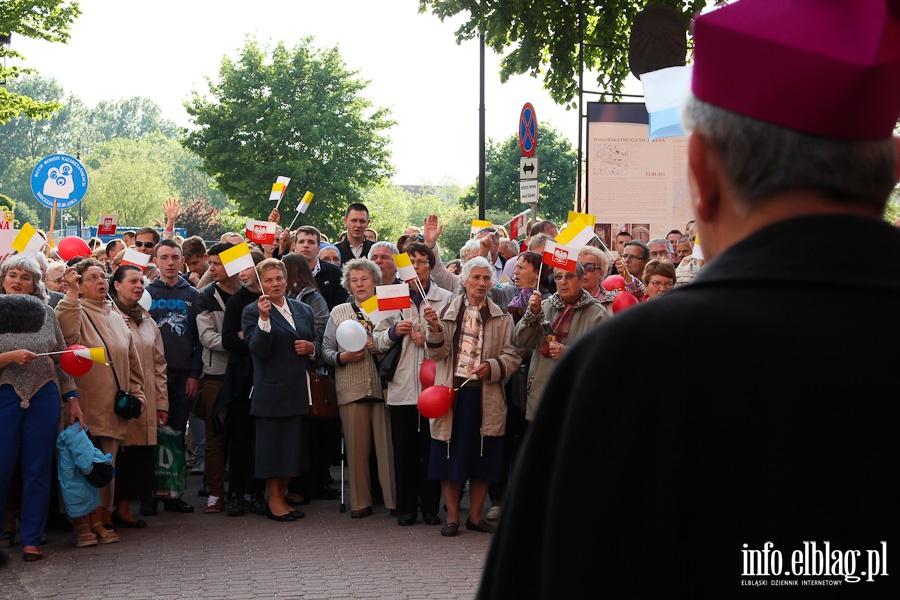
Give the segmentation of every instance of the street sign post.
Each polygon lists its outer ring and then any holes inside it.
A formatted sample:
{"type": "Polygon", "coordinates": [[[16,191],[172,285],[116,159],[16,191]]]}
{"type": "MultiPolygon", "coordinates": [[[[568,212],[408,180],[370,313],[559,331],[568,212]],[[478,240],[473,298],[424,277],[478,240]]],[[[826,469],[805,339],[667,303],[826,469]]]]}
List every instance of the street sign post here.
{"type": "Polygon", "coordinates": [[[520,160],[520,201],[531,205],[531,221],[529,228],[536,220],[537,211],[536,207],[539,195],[538,175],[539,171],[539,158],[534,155],[537,147],[538,129],[535,109],[531,103],[526,102],[522,108],[519,120],[519,145],[523,156],[520,160]]]}

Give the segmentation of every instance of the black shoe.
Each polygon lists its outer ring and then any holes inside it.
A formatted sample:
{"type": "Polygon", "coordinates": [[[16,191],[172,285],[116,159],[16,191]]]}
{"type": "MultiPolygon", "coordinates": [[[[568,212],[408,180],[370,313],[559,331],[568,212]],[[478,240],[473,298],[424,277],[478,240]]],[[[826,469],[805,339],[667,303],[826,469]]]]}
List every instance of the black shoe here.
{"type": "Polygon", "coordinates": [[[297,519],[293,512],[282,515],[276,515],[267,508],[266,511],[266,515],[269,519],[281,522],[292,522],[297,520],[297,519]]]}
{"type": "Polygon", "coordinates": [[[168,499],[163,500],[163,507],[168,512],[185,513],[193,513],[195,509],[194,507],[180,498],[168,499]]]}
{"type": "Polygon", "coordinates": [[[205,487],[201,487],[198,491],[198,496],[204,497],[208,497],[210,495],[208,491],[205,487]]]}
{"type": "Polygon", "coordinates": [[[442,521],[436,514],[432,513],[427,513],[423,512],[422,514],[424,522],[429,525],[440,525],[442,521]]]}
{"type": "Polygon", "coordinates": [[[294,507],[309,504],[310,500],[305,497],[301,500],[294,500],[286,498],[285,501],[289,506],[294,507]]]}
{"type": "Polygon", "coordinates": [[[312,497],[316,499],[325,499],[332,500],[340,498],[340,490],[325,485],[313,490],[312,497]]]}
{"type": "Polygon", "coordinates": [[[454,537],[458,534],[459,524],[454,522],[447,522],[447,524],[442,527],[441,531],[441,535],[445,537],[454,537]]]}
{"type": "Polygon", "coordinates": [[[296,519],[301,519],[305,517],[305,513],[301,511],[297,510],[292,510],[292,514],[294,515],[296,519]]]}
{"type": "Polygon", "coordinates": [[[483,519],[476,523],[467,518],[465,526],[467,530],[470,530],[485,533],[493,533],[496,527],[487,521],[483,519]]]}
{"type": "Polygon", "coordinates": [[[140,508],[140,514],[143,516],[156,516],[158,513],[158,501],[155,499],[145,499],[141,501],[140,508]]]}
{"type": "Polygon", "coordinates": [[[397,521],[398,525],[403,526],[410,526],[416,523],[416,513],[407,513],[409,514],[404,514],[398,517],[397,521]]]}
{"type": "Polygon", "coordinates": [[[226,515],[232,517],[240,517],[245,515],[246,511],[243,498],[238,496],[232,496],[226,500],[226,515]]]}
{"type": "Polygon", "coordinates": [[[251,496],[250,511],[251,513],[262,516],[267,515],[268,509],[268,505],[263,495],[259,494],[254,494],[251,496]]]}

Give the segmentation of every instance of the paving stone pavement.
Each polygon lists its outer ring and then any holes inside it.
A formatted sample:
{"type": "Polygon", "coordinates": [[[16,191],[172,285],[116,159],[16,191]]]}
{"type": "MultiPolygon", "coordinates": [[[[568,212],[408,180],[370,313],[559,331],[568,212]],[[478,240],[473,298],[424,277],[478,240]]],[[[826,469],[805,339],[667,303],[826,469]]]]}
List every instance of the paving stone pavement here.
{"type": "MultiPolygon", "coordinates": [[[[206,499],[197,495],[201,477],[191,475],[184,499],[197,508],[193,514],[166,513],[161,509],[157,516],[144,518],[149,526],[142,530],[117,528],[120,543],[78,549],[73,544],[71,534],[50,530],[42,561],[24,563],[20,544],[11,549],[8,564],[0,569],[0,599],[18,600],[43,598],[100,600],[105,598],[157,600],[191,598],[265,599],[272,598],[318,599],[460,599],[475,597],[491,536],[461,528],[457,538],[443,538],[439,527],[419,523],[401,528],[383,505],[376,505],[372,517],[351,520],[348,496],[345,513],[340,512],[341,500],[315,500],[301,508],[307,517],[292,523],[280,523],[249,513],[241,518],[202,514],[206,499]]],[[[467,518],[467,493],[462,502],[461,520],[467,518]]],[[[340,469],[335,467],[335,477],[340,478],[340,469]]]]}

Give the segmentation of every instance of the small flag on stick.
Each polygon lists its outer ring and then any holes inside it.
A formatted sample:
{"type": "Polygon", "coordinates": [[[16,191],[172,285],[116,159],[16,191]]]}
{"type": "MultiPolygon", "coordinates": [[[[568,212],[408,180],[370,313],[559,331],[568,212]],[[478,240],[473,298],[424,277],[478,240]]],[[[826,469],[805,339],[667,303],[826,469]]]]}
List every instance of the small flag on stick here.
{"type": "Polygon", "coordinates": [[[120,264],[123,265],[131,265],[139,268],[145,272],[150,262],[151,256],[130,248],[126,249],[120,264]]]}
{"type": "Polygon", "coordinates": [[[276,182],[272,186],[269,199],[271,201],[273,200],[280,201],[283,196],[290,181],[290,178],[282,176],[278,176],[276,182]]]}
{"type": "Polygon", "coordinates": [[[528,220],[528,215],[531,209],[527,209],[514,217],[509,224],[509,231],[510,239],[516,240],[520,234],[525,232],[528,220]]]}
{"type": "Polygon", "coordinates": [[[311,191],[306,191],[306,192],[299,202],[297,206],[296,211],[300,213],[305,214],[311,203],[313,199],[314,195],[311,191]]]}
{"type": "Polygon", "coordinates": [[[406,283],[396,284],[376,286],[376,293],[379,310],[385,311],[388,310],[398,310],[411,307],[409,287],[406,283]]]}
{"type": "Polygon", "coordinates": [[[419,278],[414,268],[412,265],[408,253],[404,252],[393,256],[393,260],[398,270],[398,275],[401,280],[407,282],[419,278]]]}
{"type": "Polygon", "coordinates": [[[12,243],[12,248],[21,254],[30,253],[39,253],[45,242],[44,238],[29,223],[25,223],[19,231],[12,243]]]}
{"type": "Polygon", "coordinates": [[[378,309],[378,299],[377,295],[370,298],[370,299],[360,304],[361,309],[369,320],[374,324],[386,318],[400,313],[400,310],[393,310],[383,311],[378,309]]]}
{"type": "Polygon", "coordinates": [[[255,242],[261,245],[275,244],[276,223],[268,221],[260,221],[248,219],[246,223],[246,236],[247,240],[255,242]]]}
{"type": "Polygon", "coordinates": [[[694,242],[692,250],[692,259],[705,260],[700,244],[699,234],[697,234],[694,239],[694,242]]]}
{"type": "Polygon", "coordinates": [[[472,220],[470,233],[473,235],[477,234],[483,228],[492,226],[492,221],[476,220],[472,220]]]}
{"type": "Polygon", "coordinates": [[[552,267],[557,267],[570,272],[575,272],[577,260],[578,250],[558,243],[549,239],[545,244],[544,250],[542,258],[542,262],[552,267]]]}
{"type": "Polygon", "coordinates": [[[580,248],[586,245],[595,235],[592,222],[596,216],[569,212],[570,221],[567,227],[556,236],[555,241],[563,245],[573,248],[580,248]]]}
{"type": "Polygon", "coordinates": [[[223,251],[219,255],[226,272],[229,277],[233,276],[247,268],[255,266],[248,244],[243,242],[223,251]]]}

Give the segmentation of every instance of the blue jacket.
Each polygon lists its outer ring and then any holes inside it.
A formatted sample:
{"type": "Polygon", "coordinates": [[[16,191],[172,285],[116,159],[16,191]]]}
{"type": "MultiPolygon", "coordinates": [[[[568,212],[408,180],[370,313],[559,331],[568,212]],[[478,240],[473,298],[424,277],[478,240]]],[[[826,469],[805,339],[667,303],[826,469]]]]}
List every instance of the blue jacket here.
{"type": "Polygon", "coordinates": [[[79,423],[68,426],[58,435],[56,444],[58,451],[58,476],[67,514],[74,518],[86,515],[100,505],[99,489],[88,482],[84,475],[91,472],[95,463],[111,463],[113,459],[111,454],[102,452],[95,447],[87,435],[87,427],[79,431],[79,423]]]}

